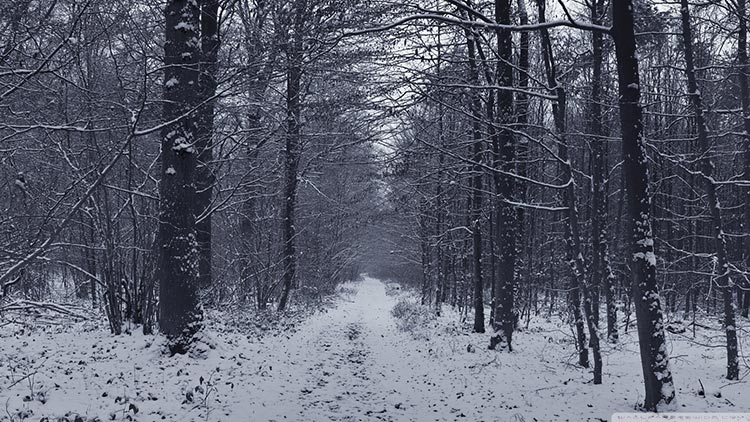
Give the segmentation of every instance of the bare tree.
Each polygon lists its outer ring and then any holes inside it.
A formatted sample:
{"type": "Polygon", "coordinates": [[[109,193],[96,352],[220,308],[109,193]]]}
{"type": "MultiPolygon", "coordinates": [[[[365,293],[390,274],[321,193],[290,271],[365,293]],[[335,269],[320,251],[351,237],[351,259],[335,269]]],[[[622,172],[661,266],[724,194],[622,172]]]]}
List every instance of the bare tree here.
{"type": "MultiPolygon", "coordinates": [[[[602,110],[602,102],[604,102],[602,68],[605,60],[604,43],[604,34],[599,31],[592,31],[592,62],[591,105],[590,125],[592,138],[591,142],[592,192],[591,205],[592,209],[591,226],[592,250],[591,277],[592,299],[592,308],[595,324],[599,327],[599,296],[600,286],[604,288],[607,324],[607,336],[610,342],[616,342],[618,338],[617,319],[614,292],[614,276],[610,263],[608,253],[607,224],[608,218],[606,195],[606,177],[605,166],[607,161],[606,134],[604,128],[602,110]]],[[[600,25],[604,19],[605,13],[605,2],[601,0],[594,0],[590,5],[592,23],[600,25]]]]}
{"type": "Polygon", "coordinates": [[[644,403],[644,409],[654,410],[661,404],[668,404],[674,400],[675,393],[665,339],[662,310],[656,277],[656,261],[652,229],[651,202],[649,192],[649,175],[643,137],[642,111],[640,104],[640,87],[633,15],[633,4],[631,0],[613,0],[613,23],[612,32],[615,44],[618,76],[618,85],[624,164],[624,176],[627,199],[629,234],[627,241],[632,258],[630,263],[633,294],[636,310],[640,351],[646,393],[644,403]]]}
{"type": "Polygon", "coordinates": [[[709,143],[708,127],[704,117],[704,110],[701,92],[698,87],[694,63],[692,33],[688,0],[681,0],[681,17],[686,68],[688,93],[691,101],[700,148],[699,157],[700,167],[699,171],[705,187],[706,198],[711,216],[711,223],[715,245],[714,248],[717,259],[715,273],[715,285],[722,291],[724,310],[724,326],[727,342],[727,379],[736,380],[739,376],[735,307],[731,282],[729,265],[727,261],[727,251],[724,228],[722,223],[721,208],[717,198],[716,185],[714,181],[714,170],[715,166],[711,159],[711,147],[709,143]]]}
{"type": "Polygon", "coordinates": [[[284,193],[283,238],[284,246],[283,259],[284,263],[283,288],[278,308],[284,311],[291,289],[296,285],[296,237],[295,214],[301,142],[300,138],[301,118],[301,107],[300,103],[303,53],[302,49],[303,25],[308,3],[306,0],[295,0],[292,4],[289,26],[289,38],[286,45],[287,62],[286,79],[286,131],[284,155],[285,166],[284,193]]]}

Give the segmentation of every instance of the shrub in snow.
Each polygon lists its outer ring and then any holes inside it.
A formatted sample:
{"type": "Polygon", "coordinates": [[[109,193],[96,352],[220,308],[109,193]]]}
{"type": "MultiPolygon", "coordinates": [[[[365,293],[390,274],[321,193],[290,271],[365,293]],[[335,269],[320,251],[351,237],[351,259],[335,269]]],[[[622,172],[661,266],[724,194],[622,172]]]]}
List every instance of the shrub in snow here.
{"type": "Polygon", "coordinates": [[[396,318],[399,328],[405,331],[412,331],[417,328],[424,326],[428,323],[434,321],[436,317],[432,309],[427,306],[422,305],[414,301],[402,298],[394,306],[391,312],[394,317],[396,318]]]}
{"type": "Polygon", "coordinates": [[[387,295],[391,296],[395,296],[401,293],[401,289],[399,284],[398,283],[390,282],[386,282],[384,283],[385,287],[385,291],[387,295]]]}

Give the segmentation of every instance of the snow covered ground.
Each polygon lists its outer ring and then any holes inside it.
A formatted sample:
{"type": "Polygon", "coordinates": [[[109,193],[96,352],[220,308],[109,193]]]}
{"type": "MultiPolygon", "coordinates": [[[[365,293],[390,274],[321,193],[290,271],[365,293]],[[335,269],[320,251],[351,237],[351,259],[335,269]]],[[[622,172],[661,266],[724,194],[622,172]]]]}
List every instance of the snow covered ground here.
{"type": "MultiPolygon", "coordinates": [[[[643,395],[636,340],[627,334],[621,343],[604,351],[604,385],[594,386],[589,372],[574,365],[575,349],[568,327],[558,321],[532,320],[529,329],[517,334],[514,353],[487,351],[488,335],[471,334],[457,324],[457,315],[447,310],[441,318],[428,318],[408,332],[400,329],[391,311],[398,301],[413,301],[406,292],[388,296],[384,283],[367,277],[346,287],[337,306],[308,318],[291,333],[265,336],[245,335],[213,323],[207,334],[214,346],[203,359],[163,356],[160,337],[136,334],[111,337],[105,328],[84,323],[42,331],[0,329],[0,420],[52,420],[67,414],[70,421],[104,420],[171,421],[448,421],[585,421],[608,420],[614,411],[631,411],[643,395]]],[[[724,379],[724,351],[716,332],[699,333],[697,343],[683,336],[671,336],[673,367],[679,398],[676,411],[750,412],[750,391],[746,381],[730,382],[724,379]],[[707,394],[698,394],[702,383],[707,394]]],[[[744,321],[742,375],[747,376],[747,321],[744,321]]]]}

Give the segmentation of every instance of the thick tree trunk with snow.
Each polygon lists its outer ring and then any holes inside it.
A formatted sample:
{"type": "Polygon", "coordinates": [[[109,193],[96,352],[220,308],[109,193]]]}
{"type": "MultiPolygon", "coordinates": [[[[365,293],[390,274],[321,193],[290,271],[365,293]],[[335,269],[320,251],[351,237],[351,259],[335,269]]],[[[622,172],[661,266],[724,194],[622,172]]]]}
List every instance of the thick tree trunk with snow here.
{"type": "MultiPolygon", "coordinates": [[[[513,206],[504,201],[513,199],[514,185],[512,177],[494,172],[495,189],[498,196],[498,213],[497,242],[499,249],[499,258],[498,285],[495,289],[495,313],[494,330],[499,334],[491,339],[491,348],[504,341],[512,351],[512,335],[515,323],[514,298],[516,287],[515,279],[516,243],[516,212],[513,206]]],[[[497,30],[498,55],[502,60],[498,62],[497,81],[498,86],[513,86],[512,51],[512,33],[507,30],[497,30]]],[[[512,131],[502,127],[493,139],[494,167],[506,171],[512,171],[515,152],[512,131]]],[[[497,95],[498,119],[501,124],[509,124],[513,122],[513,93],[509,90],[498,90],[497,95]]],[[[495,21],[501,24],[511,24],[511,0],[495,0],[495,21]]]]}
{"type": "Polygon", "coordinates": [[[633,293],[636,310],[640,351],[645,388],[644,409],[655,411],[660,404],[669,404],[674,400],[675,394],[665,338],[662,310],[656,277],[656,261],[652,231],[651,202],[649,194],[649,178],[646,153],[644,147],[638,64],[636,48],[632,0],[613,0],[613,23],[612,34],[615,42],[618,76],[618,85],[624,164],[624,177],[627,194],[629,236],[626,240],[632,257],[630,264],[633,293]]]}
{"type": "Polygon", "coordinates": [[[161,246],[158,274],[160,289],[160,330],[169,338],[171,351],[175,353],[183,353],[187,351],[196,332],[200,329],[203,316],[199,300],[198,262],[199,256],[195,227],[196,179],[196,122],[191,112],[198,104],[199,94],[198,90],[200,45],[199,41],[199,10],[195,1],[187,0],[169,0],[165,9],[166,24],[163,119],[167,122],[177,121],[162,129],[162,167],[160,189],[160,206],[159,239],[161,246]]]}
{"type": "Polygon", "coordinates": [[[738,348],[735,315],[735,307],[728,264],[726,240],[724,236],[720,205],[717,198],[717,188],[713,178],[715,166],[711,159],[711,148],[702,100],[702,96],[698,87],[695,70],[689,7],[687,0],[681,0],[681,17],[688,87],[688,91],[693,111],[700,149],[700,157],[699,163],[701,175],[705,186],[706,198],[711,217],[711,225],[713,230],[714,250],[716,257],[716,267],[714,271],[715,283],[722,292],[724,305],[724,325],[727,343],[727,379],[734,380],[739,379],[738,348]]]}

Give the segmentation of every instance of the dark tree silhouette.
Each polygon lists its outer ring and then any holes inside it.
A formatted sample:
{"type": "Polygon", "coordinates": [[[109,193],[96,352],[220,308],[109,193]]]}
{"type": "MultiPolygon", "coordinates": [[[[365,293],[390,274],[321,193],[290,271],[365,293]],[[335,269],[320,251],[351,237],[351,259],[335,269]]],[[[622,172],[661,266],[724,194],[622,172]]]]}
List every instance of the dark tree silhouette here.
{"type": "Polygon", "coordinates": [[[655,410],[659,404],[668,404],[674,400],[675,393],[666,345],[661,302],[656,277],[656,257],[654,251],[654,237],[652,231],[651,200],[649,194],[649,175],[643,137],[642,110],[640,104],[640,88],[632,0],[613,0],[613,24],[612,33],[615,43],[617,64],[619,101],[624,163],[624,177],[627,200],[629,234],[627,242],[632,258],[630,262],[633,300],[635,304],[641,360],[645,386],[644,409],[655,410]]]}
{"type": "Polygon", "coordinates": [[[197,151],[196,146],[197,123],[193,116],[199,101],[199,60],[200,56],[199,9],[196,2],[191,0],[170,0],[165,9],[165,49],[163,118],[167,123],[162,130],[162,174],[160,188],[160,215],[158,240],[161,246],[158,273],[160,292],[160,330],[170,339],[170,348],[173,353],[184,353],[188,350],[195,335],[201,326],[202,312],[199,296],[198,264],[199,256],[195,220],[197,151]]]}

